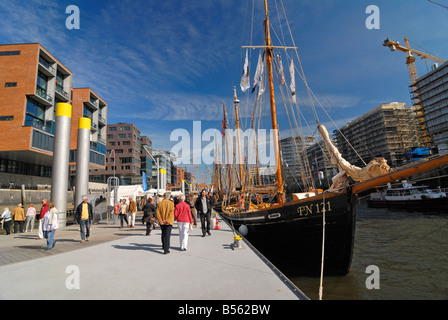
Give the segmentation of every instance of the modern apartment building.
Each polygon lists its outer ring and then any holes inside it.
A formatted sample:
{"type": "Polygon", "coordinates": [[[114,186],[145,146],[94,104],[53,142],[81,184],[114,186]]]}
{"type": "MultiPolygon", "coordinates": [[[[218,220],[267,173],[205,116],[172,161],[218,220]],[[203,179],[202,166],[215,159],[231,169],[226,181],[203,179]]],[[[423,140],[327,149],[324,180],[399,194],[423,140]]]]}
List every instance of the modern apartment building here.
{"type": "Polygon", "coordinates": [[[433,70],[418,79],[415,85],[413,94],[414,98],[414,103],[422,108],[424,121],[424,125],[433,147],[437,148],[438,152],[448,151],[448,61],[442,65],[434,65],[433,70]]]}
{"type": "MultiPolygon", "coordinates": [[[[78,118],[83,115],[82,107],[72,103],[77,99],[76,89],[72,91],[72,74],[70,70],[38,43],[22,44],[0,45],[0,129],[2,133],[0,141],[0,185],[8,184],[12,181],[16,185],[23,184],[27,187],[36,187],[40,185],[51,185],[56,104],[60,102],[73,104],[72,115],[70,149],[74,151],[77,147],[77,138],[78,118]]],[[[92,150],[102,142],[104,149],[99,151],[91,150],[91,165],[98,166],[104,166],[105,146],[94,131],[92,129],[92,150]]],[[[103,108],[102,116],[105,122],[107,109],[103,108]]],[[[93,119],[92,126],[97,125],[99,120],[93,119]]]]}
{"type": "Polygon", "coordinates": [[[171,154],[165,151],[152,149],[152,140],[146,136],[141,136],[141,132],[139,128],[131,123],[108,124],[106,134],[107,148],[106,167],[103,169],[96,169],[90,172],[90,180],[100,183],[107,183],[108,177],[118,177],[120,185],[143,185],[143,173],[146,173],[146,182],[148,189],[157,188],[157,166],[153,159],[159,162],[160,175],[159,184],[160,189],[164,189],[173,183],[172,164],[171,154]]]}
{"type": "Polygon", "coordinates": [[[107,183],[107,178],[113,176],[119,177],[120,185],[133,185],[142,183],[141,174],[141,142],[140,131],[134,124],[126,123],[117,123],[106,127],[107,152],[106,163],[106,167],[103,169],[96,169],[90,172],[93,181],[103,183],[107,183]]]}
{"type": "Polygon", "coordinates": [[[381,157],[385,158],[390,166],[394,167],[402,165],[407,162],[405,150],[420,147],[424,144],[418,121],[415,107],[405,107],[405,103],[395,103],[383,104],[377,107],[352,121],[335,133],[335,138],[336,144],[340,152],[345,159],[354,165],[360,166],[364,166],[363,160],[366,164],[376,157],[381,157]]]}

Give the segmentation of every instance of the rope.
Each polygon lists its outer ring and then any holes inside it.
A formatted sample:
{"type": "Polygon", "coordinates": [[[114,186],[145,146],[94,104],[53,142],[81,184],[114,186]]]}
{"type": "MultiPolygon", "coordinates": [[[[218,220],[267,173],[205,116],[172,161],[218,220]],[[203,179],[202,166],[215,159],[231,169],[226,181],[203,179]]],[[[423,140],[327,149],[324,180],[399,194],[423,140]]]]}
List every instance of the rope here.
{"type": "Polygon", "coordinates": [[[319,300],[322,300],[323,294],[323,280],[324,262],[324,258],[325,238],[325,227],[326,223],[325,218],[326,211],[325,204],[325,191],[323,194],[323,211],[322,209],[323,217],[323,229],[322,248],[321,268],[320,284],[319,289],[319,300]]]}

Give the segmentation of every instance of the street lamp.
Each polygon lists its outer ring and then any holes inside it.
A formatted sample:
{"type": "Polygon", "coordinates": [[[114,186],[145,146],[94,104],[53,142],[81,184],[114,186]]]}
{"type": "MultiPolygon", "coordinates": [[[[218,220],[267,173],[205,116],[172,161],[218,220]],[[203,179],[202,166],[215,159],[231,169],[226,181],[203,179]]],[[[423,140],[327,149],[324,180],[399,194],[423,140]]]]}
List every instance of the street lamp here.
{"type": "Polygon", "coordinates": [[[157,206],[159,191],[159,174],[160,170],[159,163],[159,157],[156,161],[146,145],[143,146],[145,150],[149,155],[153,161],[154,162],[156,163],[157,167],[157,191],[155,205],[157,211],[157,206]]]}

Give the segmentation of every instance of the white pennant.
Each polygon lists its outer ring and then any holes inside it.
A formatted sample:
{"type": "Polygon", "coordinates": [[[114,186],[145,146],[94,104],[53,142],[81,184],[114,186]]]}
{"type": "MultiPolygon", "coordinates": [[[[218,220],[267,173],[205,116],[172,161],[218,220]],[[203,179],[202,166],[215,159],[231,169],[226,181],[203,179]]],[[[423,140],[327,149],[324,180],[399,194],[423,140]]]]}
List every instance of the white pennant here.
{"type": "Polygon", "coordinates": [[[293,60],[291,60],[291,64],[289,69],[291,77],[291,82],[290,86],[292,98],[293,103],[296,103],[296,95],[295,78],[295,69],[293,60]]]}
{"type": "Polygon", "coordinates": [[[245,92],[250,88],[250,79],[249,68],[248,55],[248,51],[246,48],[246,55],[243,70],[243,75],[241,81],[241,89],[244,93],[245,92]]]}

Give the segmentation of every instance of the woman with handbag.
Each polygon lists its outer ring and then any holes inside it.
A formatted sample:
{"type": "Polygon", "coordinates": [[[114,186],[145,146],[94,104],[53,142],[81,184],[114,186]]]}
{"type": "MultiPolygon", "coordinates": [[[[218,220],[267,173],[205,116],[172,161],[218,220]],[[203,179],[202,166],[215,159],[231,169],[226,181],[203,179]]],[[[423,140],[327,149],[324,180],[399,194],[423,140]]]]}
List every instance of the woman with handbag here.
{"type": "Polygon", "coordinates": [[[49,212],[45,215],[42,228],[43,230],[44,236],[47,240],[47,246],[45,250],[49,250],[53,248],[56,242],[54,239],[54,236],[56,231],[59,227],[58,218],[58,211],[55,207],[55,206],[54,202],[49,202],[48,206],[49,210],[49,212]]]}
{"type": "Polygon", "coordinates": [[[191,214],[190,207],[185,201],[185,195],[181,195],[180,201],[176,206],[174,214],[175,218],[177,221],[179,230],[179,234],[180,246],[182,251],[187,251],[188,240],[190,229],[190,227],[193,223],[193,219],[191,214]]]}
{"type": "Polygon", "coordinates": [[[142,219],[143,223],[146,223],[146,236],[150,236],[151,234],[151,230],[155,228],[153,227],[155,219],[156,209],[156,208],[154,204],[153,205],[153,200],[150,196],[145,204],[142,209],[143,211],[143,217],[142,219]]]}

